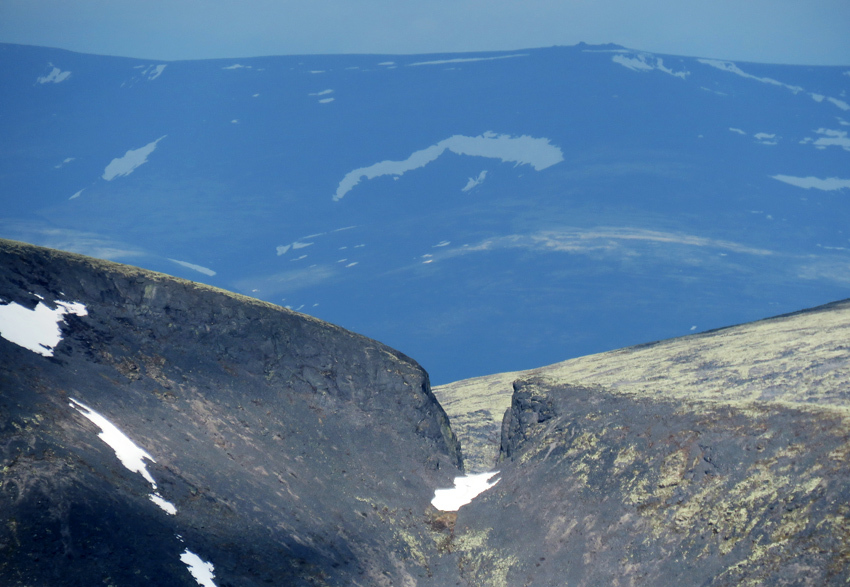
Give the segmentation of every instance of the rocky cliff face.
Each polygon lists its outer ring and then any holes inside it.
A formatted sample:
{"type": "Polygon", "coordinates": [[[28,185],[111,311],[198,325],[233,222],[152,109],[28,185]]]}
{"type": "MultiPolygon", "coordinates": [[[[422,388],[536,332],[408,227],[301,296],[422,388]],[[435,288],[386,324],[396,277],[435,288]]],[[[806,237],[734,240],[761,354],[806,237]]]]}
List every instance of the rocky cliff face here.
{"type": "Polygon", "coordinates": [[[501,452],[501,483],[459,513],[455,534],[463,570],[472,585],[844,585],[850,571],[848,460],[850,420],[845,409],[763,403],[748,405],[630,397],[602,387],[573,386],[532,379],[517,382],[503,429],[501,452]]]}
{"type": "Polygon", "coordinates": [[[586,357],[523,373],[502,374],[443,386],[438,391],[459,428],[480,469],[498,463],[502,481],[458,514],[454,545],[464,577],[473,585],[839,585],[850,575],[850,483],[847,476],[850,453],[850,356],[846,344],[850,330],[850,302],[844,301],[808,311],[702,334],[586,357]],[[500,447],[483,443],[498,425],[501,430],[500,447]],[[481,416],[507,408],[502,423],[481,416]]]}
{"type": "Polygon", "coordinates": [[[134,268],[7,241],[0,243],[0,585],[256,585],[467,586],[845,585],[850,572],[850,351],[850,302],[679,339],[628,348],[533,370],[459,382],[437,389],[468,452],[470,469],[500,468],[498,483],[457,512],[438,512],[429,505],[435,488],[448,487],[463,468],[459,443],[418,364],[386,346],[323,322],[248,298],[134,268]]]}
{"type": "Polygon", "coordinates": [[[86,310],[56,319],[61,341],[47,355],[10,342],[9,319],[0,346],[0,581],[1,585],[196,584],[181,556],[188,552],[214,565],[215,585],[385,585],[442,584],[435,540],[423,517],[435,488],[448,486],[461,469],[460,450],[444,412],[430,391],[427,375],[414,361],[379,343],[303,315],[251,299],[142,270],[8,241],[0,241],[0,303],[30,320],[38,313],[82,303],[86,310]],[[150,480],[122,465],[91,413],[102,415],[151,458],[142,460],[150,480]]]}

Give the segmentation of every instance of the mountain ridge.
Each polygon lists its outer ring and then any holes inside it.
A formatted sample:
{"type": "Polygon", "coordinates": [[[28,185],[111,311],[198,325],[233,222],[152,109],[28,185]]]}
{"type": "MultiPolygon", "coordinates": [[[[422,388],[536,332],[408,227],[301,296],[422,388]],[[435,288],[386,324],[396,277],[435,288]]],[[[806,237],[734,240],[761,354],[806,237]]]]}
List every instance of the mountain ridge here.
{"type": "Polygon", "coordinates": [[[11,194],[0,229],[4,237],[120,261],[200,281],[292,308],[367,335],[417,357],[437,383],[540,364],[774,315],[847,297],[844,188],[850,103],[845,68],[778,66],[654,54],[625,48],[574,46],[512,52],[415,56],[300,56],[166,63],[2,46],[0,72],[10,115],[0,122],[0,189],[11,194]],[[453,136],[476,142],[472,151],[456,145],[421,167],[412,155],[443,147],[453,136]],[[543,167],[530,155],[545,139],[563,160],[543,167]],[[363,169],[388,172],[360,181],[341,199],[333,199],[363,169]],[[485,153],[487,133],[509,138],[497,153],[485,153]],[[453,359],[475,345],[480,349],[460,365],[453,359]],[[512,340],[503,333],[523,331],[522,340],[512,340]]]}
{"type": "Polygon", "coordinates": [[[850,413],[848,408],[850,301],[706,333],[584,357],[522,373],[499,374],[430,391],[426,372],[411,359],[377,342],[295,312],[148,271],[0,239],[0,511],[8,522],[0,528],[0,576],[6,585],[30,585],[33,579],[76,587],[102,581],[126,584],[203,584],[203,568],[217,587],[281,583],[300,585],[512,586],[606,584],[658,585],[692,580],[708,586],[843,584],[850,564],[847,516],[850,413]],[[53,315],[61,337],[39,349],[7,341],[14,304],[33,316],[41,305],[74,310],[53,315]],[[487,490],[456,511],[439,511],[428,501],[464,471],[461,449],[469,470],[495,465],[500,470],[487,490]],[[506,401],[505,382],[512,382],[504,417],[493,434],[491,412],[506,401]],[[485,462],[495,435],[498,458],[485,462]],[[741,378],[743,367],[759,369],[741,378]]]}

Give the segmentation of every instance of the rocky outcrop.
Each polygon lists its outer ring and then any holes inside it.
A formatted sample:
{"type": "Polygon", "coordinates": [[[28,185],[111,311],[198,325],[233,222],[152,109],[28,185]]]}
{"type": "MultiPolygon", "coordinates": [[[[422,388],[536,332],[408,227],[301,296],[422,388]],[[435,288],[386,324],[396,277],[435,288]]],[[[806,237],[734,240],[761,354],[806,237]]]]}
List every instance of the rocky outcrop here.
{"type": "Polygon", "coordinates": [[[462,468],[459,447],[444,412],[430,391],[427,375],[413,360],[379,343],[318,320],[242,296],[139,269],[8,241],[0,241],[0,305],[20,305],[21,315],[60,308],[60,302],[83,304],[85,316],[67,312],[59,323],[61,338],[49,357],[0,337],[0,585],[196,584],[180,555],[189,552],[214,565],[216,585],[443,585],[447,579],[437,552],[438,542],[424,515],[435,488],[448,486],[462,468]],[[156,488],[140,474],[127,469],[100,435],[103,430],[86,417],[87,407],[106,418],[153,459],[144,461],[156,488]]]}
{"type": "MultiPolygon", "coordinates": [[[[577,359],[524,373],[504,374],[442,387],[440,396],[463,390],[467,395],[454,403],[490,401],[494,413],[510,398],[501,427],[500,447],[492,447],[502,481],[458,513],[452,547],[465,580],[471,585],[843,585],[850,574],[850,401],[850,356],[846,344],[850,330],[850,303],[845,301],[798,313],[697,335],[577,359]],[[510,392],[500,387],[513,378],[510,392]]],[[[479,430],[495,424],[478,421],[479,430]]]]}
{"type": "Polygon", "coordinates": [[[459,513],[455,531],[456,548],[465,577],[471,585],[844,585],[850,572],[850,541],[848,459],[850,452],[850,414],[843,408],[763,402],[740,404],[629,396],[601,387],[573,386],[534,378],[518,382],[503,428],[501,483],[459,513]]]}
{"type": "Polygon", "coordinates": [[[505,410],[510,407],[514,380],[540,378],[557,383],[588,386],[601,385],[628,396],[730,402],[746,404],[759,401],[782,402],[797,405],[850,406],[850,355],[846,348],[850,333],[850,299],[795,313],[679,338],[656,342],[578,358],[527,371],[503,373],[460,381],[434,388],[434,392],[446,410],[463,445],[467,469],[486,470],[493,467],[499,457],[499,435],[505,410]]]}

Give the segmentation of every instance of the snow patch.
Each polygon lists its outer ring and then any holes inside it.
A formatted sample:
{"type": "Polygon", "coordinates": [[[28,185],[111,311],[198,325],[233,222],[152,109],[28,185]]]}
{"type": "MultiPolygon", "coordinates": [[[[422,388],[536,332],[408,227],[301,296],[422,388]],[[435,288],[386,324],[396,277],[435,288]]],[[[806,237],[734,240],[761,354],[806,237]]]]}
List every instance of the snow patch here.
{"type": "Polygon", "coordinates": [[[685,71],[675,72],[671,69],[664,66],[662,59],[649,54],[638,54],[633,57],[628,57],[621,54],[612,55],[612,61],[635,71],[647,71],[658,70],[678,78],[685,79],[691,72],[685,71]]]}
{"type": "Polygon", "coordinates": [[[237,63],[229,66],[223,67],[222,68],[223,70],[227,70],[246,69],[251,69],[252,67],[253,66],[248,66],[237,63]]]}
{"type": "Polygon", "coordinates": [[[478,156],[499,159],[505,162],[513,162],[517,164],[529,164],[538,172],[564,160],[561,148],[551,144],[549,139],[532,137],[525,135],[514,137],[504,134],[500,135],[489,131],[477,137],[456,135],[443,140],[434,145],[413,153],[404,161],[387,160],[349,172],[340,182],[333,199],[339,201],[364,178],[371,179],[385,175],[399,177],[408,171],[422,167],[435,160],[447,150],[460,155],[478,156]]]}
{"type": "Polygon", "coordinates": [[[811,176],[805,177],[798,177],[783,175],[774,175],[772,178],[792,185],[806,189],[814,188],[819,190],[828,191],[850,188],[850,179],[830,178],[823,179],[811,176]]]}
{"type": "Polygon", "coordinates": [[[458,477],[454,478],[454,488],[446,489],[437,489],[431,503],[435,508],[441,511],[456,511],[464,505],[468,504],[477,496],[496,485],[500,479],[490,483],[488,480],[498,474],[498,471],[458,477]]]}
{"type": "Polygon", "coordinates": [[[706,59],[697,59],[697,61],[706,65],[731,73],[735,74],[748,79],[752,79],[767,84],[774,85],[786,88],[795,93],[804,91],[803,87],[789,85],[767,77],[759,77],[745,72],[739,68],[734,63],[720,60],[706,59]]]}
{"type": "Polygon", "coordinates": [[[41,84],[52,83],[59,83],[69,78],[72,72],[68,71],[62,71],[60,68],[56,67],[51,63],[47,65],[52,68],[49,74],[37,78],[37,83],[41,84]]]}
{"type": "Polygon", "coordinates": [[[847,131],[836,130],[821,128],[813,131],[822,136],[817,139],[809,137],[803,139],[799,144],[812,144],[817,148],[824,149],[830,146],[838,146],[850,152],[850,139],[847,131]]]}
{"type": "Polygon", "coordinates": [[[71,407],[75,409],[101,429],[98,437],[111,447],[124,467],[132,472],[139,473],[150,483],[154,490],[158,487],[147,469],[143,459],[147,459],[151,462],[156,462],[152,456],[135,443],[106,418],[89,407],[75,399],[69,398],[71,407]]]}
{"type": "Polygon", "coordinates": [[[136,444],[119,429],[106,418],[88,406],[73,398],[69,398],[69,405],[102,430],[97,436],[113,450],[123,466],[132,472],[141,474],[151,485],[154,492],[148,495],[149,499],[168,515],[176,515],[177,509],[174,504],[166,500],[156,491],[157,485],[147,469],[143,459],[147,459],[151,462],[156,462],[152,456],[136,444]]]}
{"type": "Polygon", "coordinates": [[[165,64],[158,64],[160,65],[151,66],[143,71],[143,75],[147,75],[149,81],[157,79],[163,72],[167,65],[165,64]]]}
{"type": "Polygon", "coordinates": [[[149,495],[149,499],[153,502],[165,512],[170,515],[176,515],[177,511],[176,507],[170,502],[161,497],[158,493],[154,493],[149,495]]]}
{"type": "Polygon", "coordinates": [[[131,173],[137,168],[147,162],[147,158],[155,149],[159,141],[165,138],[168,135],[163,135],[162,137],[144,146],[134,150],[128,150],[123,157],[113,159],[105,169],[102,178],[107,181],[111,181],[117,177],[125,176],[131,173]]]}
{"type": "Polygon", "coordinates": [[[88,313],[86,308],[82,303],[74,302],[55,301],[56,309],[51,309],[45,304],[40,301],[32,311],[27,308],[14,302],[4,305],[0,305],[0,337],[43,356],[53,356],[53,351],[62,339],[62,335],[59,324],[64,321],[64,316],[70,314],[85,317],[88,313]]]}
{"type": "Polygon", "coordinates": [[[213,580],[215,577],[213,564],[202,560],[198,555],[186,549],[180,556],[181,561],[186,565],[196,582],[203,587],[217,587],[213,580]]]}
{"type": "Polygon", "coordinates": [[[54,168],[58,169],[63,167],[65,165],[75,160],[77,158],[72,157],[64,159],[60,164],[55,165],[54,168]]]}
{"type": "MultiPolygon", "coordinates": [[[[296,250],[308,247],[314,244],[313,242],[305,242],[298,241],[285,245],[281,245],[276,247],[277,256],[281,256],[287,253],[291,249],[296,250]]],[[[321,236],[319,235],[311,235],[314,236],[321,236]]]]}
{"type": "Polygon", "coordinates": [[[850,110],[850,104],[841,100],[829,97],[830,98],[827,98],[828,101],[834,104],[841,109],[845,111],[850,110]]]}
{"type": "Polygon", "coordinates": [[[84,190],[85,189],[81,189],[68,198],[70,199],[68,200],[72,200],[77,198],[81,195],[84,190]]]}
{"type": "Polygon", "coordinates": [[[506,59],[529,56],[529,54],[522,53],[520,54],[515,54],[491,57],[471,58],[460,58],[441,60],[425,61],[406,64],[409,66],[436,65],[474,62],[506,59]]]}
{"type": "Polygon", "coordinates": [[[479,174],[477,178],[469,178],[466,186],[462,189],[463,193],[471,190],[482,183],[486,177],[487,171],[483,169],[479,174]]]}
{"type": "Polygon", "coordinates": [[[169,258],[168,260],[172,262],[182,266],[193,270],[199,272],[208,276],[215,276],[216,272],[215,271],[205,267],[187,262],[169,258]]]}
{"type": "MultiPolygon", "coordinates": [[[[697,59],[697,61],[706,65],[749,79],[755,80],[760,82],[785,88],[791,91],[795,94],[805,91],[803,87],[786,84],[771,78],[763,77],[759,77],[745,72],[732,62],[709,59],[697,59]]],[[[809,92],[808,94],[817,102],[821,102],[825,99],[843,110],[850,110],[850,104],[838,99],[809,92]]]]}

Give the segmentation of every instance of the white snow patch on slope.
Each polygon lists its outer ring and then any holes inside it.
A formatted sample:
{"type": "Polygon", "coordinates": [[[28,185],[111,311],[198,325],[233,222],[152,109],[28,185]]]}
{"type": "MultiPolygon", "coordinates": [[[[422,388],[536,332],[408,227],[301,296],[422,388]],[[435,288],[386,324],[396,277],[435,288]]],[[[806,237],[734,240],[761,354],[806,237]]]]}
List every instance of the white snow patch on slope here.
{"type": "Polygon", "coordinates": [[[487,171],[483,169],[480,173],[477,178],[469,178],[466,186],[462,189],[463,193],[471,190],[482,183],[486,177],[487,171]]]}
{"type": "Polygon", "coordinates": [[[489,479],[498,474],[498,471],[458,477],[454,479],[454,488],[448,489],[437,489],[431,503],[435,508],[441,511],[456,511],[464,505],[468,504],[476,497],[480,494],[496,485],[500,481],[498,479],[490,484],[489,479]]]}
{"type": "Polygon", "coordinates": [[[813,188],[825,191],[839,190],[845,188],[850,188],[850,179],[830,178],[823,179],[811,176],[807,177],[799,177],[783,175],[775,175],[771,178],[805,189],[813,188]]]}
{"type": "Polygon", "coordinates": [[[160,76],[163,72],[167,65],[165,64],[158,64],[160,65],[150,66],[148,69],[144,70],[143,74],[147,75],[149,80],[154,80],[160,76]]]}
{"type": "Polygon", "coordinates": [[[70,71],[63,71],[59,68],[55,67],[51,62],[47,65],[52,68],[51,72],[45,76],[41,76],[37,78],[37,83],[41,84],[50,83],[59,83],[67,79],[72,75],[70,71]]]}
{"type": "Polygon", "coordinates": [[[356,169],[348,173],[340,182],[333,199],[339,201],[364,178],[371,179],[385,175],[399,177],[408,171],[422,167],[435,160],[447,150],[460,155],[478,156],[499,159],[505,162],[513,162],[517,164],[530,164],[537,172],[563,161],[563,154],[559,147],[551,144],[549,139],[532,137],[525,135],[514,137],[504,134],[500,135],[488,131],[482,135],[475,137],[455,135],[436,144],[413,153],[404,161],[383,161],[370,166],[356,169]]]}
{"type": "Polygon", "coordinates": [[[827,98],[828,101],[834,104],[841,109],[845,111],[850,110],[850,104],[841,100],[829,97],[830,98],[827,98]]]}
{"type": "Polygon", "coordinates": [[[74,314],[78,316],[84,316],[88,314],[86,307],[82,303],[72,302],[56,301],[56,309],[51,309],[40,301],[32,311],[14,302],[4,305],[0,305],[0,337],[20,346],[44,356],[53,356],[53,350],[63,338],[59,325],[63,321],[66,314],[74,314]]]}
{"type": "Polygon", "coordinates": [[[154,493],[149,495],[149,499],[153,502],[165,512],[170,515],[176,515],[177,511],[176,507],[170,502],[161,497],[158,493],[154,493]]]}
{"type": "Polygon", "coordinates": [[[75,399],[69,398],[71,407],[75,409],[101,429],[98,437],[111,447],[124,467],[133,472],[139,473],[156,489],[156,484],[146,467],[143,458],[156,463],[152,456],[136,444],[119,429],[106,418],[89,407],[75,399]]]}
{"type": "Polygon", "coordinates": [[[697,59],[697,61],[706,65],[731,73],[738,75],[742,77],[755,80],[764,83],[778,86],[786,88],[795,93],[804,91],[803,87],[789,85],[767,77],[759,77],[745,72],[739,68],[732,62],[709,59],[697,59]]]}
{"type": "Polygon", "coordinates": [[[817,148],[824,149],[830,146],[836,146],[841,147],[846,150],[850,151],[850,139],[847,131],[836,130],[821,128],[814,131],[816,133],[823,136],[817,139],[807,137],[800,141],[801,144],[812,144],[817,148]]]}
{"type": "Polygon", "coordinates": [[[497,60],[528,56],[529,54],[522,53],[520,54],[515,54],[491,57],[471,58],[457,58],[451,59],[416,62],[407,64],[409,66],[436,65],[473,62],[497,60]]]}
{"type": "Polygon", "coordinates": [[[169,258],[168,260],[182,266],[193,270],[199,272],[208,276],[212,276],[217,275],[215,271],[205,267],[187,262],[169,258]]]}
{"type": "Polygon", "coordinates": [[[70,195],[69,200],[72,200],[77,198],[81,195],[85,188],[78,191],[71,196],[70,195]]]}
{"type": "Polygon", "coordinates": [[[54,168],[58,169],[61,168],[65,165],[75,160],[77,158],[72,157],[71,157],[64,159],[61,163],[54,166],[54,168]]]}
{"type": "Polygon", "coordinates": [[[69,398],[71,403],[68,404],[102,430],[97,436],[113,449],[117,457],[125,467],[132,472],[141,474],[151,485],[154,491],[148,498],[168,515],[176,515],[177,510],[173,503],[167,501],[156,491],[157,485],[147,469],[143,459],[147,459],[152,462],[156,462],[154,458],[136,444],[111,422],[99,413],[74,398],[69,398]]]}
{"type": "MultiPolygon", "coordinates": [[[[314,244],[314,242],[305,242],[297,241],[287,245],[281,245],[276,247],[276,251],[278,256],[284,255],[291,249],[296,250],[308,247],[314,244]]],[[[319,235],[312,235],[315,236],[321,236],[319,235]]]]}
{"type": "Polygon", "coordinates": [[[198,555],[186,549],[180,556],[181,561],[186,564],[190,572],[197,583],[203,587],[217,587],[213,580],[215,577],[213,564],[202,560],[198,555]]]}
{"type": "MultiPolygon", "coordinates": [[[[709,59],[698,59],[697,61],[706,65],[753,80],[768,84],[786,88],[795,94],[805,91],[803,87],[786,84],[771,78],[763,77],[759,77],[745,72],[732,62],[709,59]]],[[[825,99],[843,110],[850,110],[850,104],[838,99],[830,97],[826,97],[820,94],[809,92],[809,96],[817,102],[821,102],[825,99]]]]}
{"type": "Polygon", "coordinates": [[[673,76],[684,79],[691,73],[687,71],[674,72],[672,69],[665,67],[661,58],[657,58],[652,55],[646,54],[638,54],[633,57],[628,57],[621,54],[612,55],[612,61],[635,71],[647,71],[658,70],[673,76]]]}
{"type": "Polygon", "coordinates": [[[147,158],[155,149],[159,141],[165,138],[168,135],[163,135],[162,137],[144,146],[134,150],[128,150],[123,157],[113,159],[105,169],[102,178],[107,181],[111,181],[117,177],[126,176],[133,172],[138,167],[147,162],[147,158]]]}

